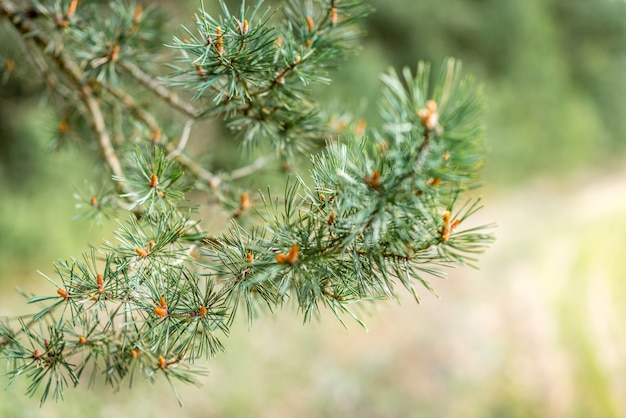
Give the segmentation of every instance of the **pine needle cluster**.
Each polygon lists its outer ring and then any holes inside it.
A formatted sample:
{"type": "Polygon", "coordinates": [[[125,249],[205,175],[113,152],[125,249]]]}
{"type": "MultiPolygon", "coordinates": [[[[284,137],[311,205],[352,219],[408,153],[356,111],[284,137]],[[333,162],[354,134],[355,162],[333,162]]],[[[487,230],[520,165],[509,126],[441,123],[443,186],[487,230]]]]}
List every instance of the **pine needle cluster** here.
{"type": "Polygon", "coordinates": [[[350,130],[310,95],[310,84],[330,82],[328,71],[354,50],[361,33],[359,23],[372,9],[361,0],[287,0],[278,12],[259,4],[232,13],[222,1],[219,17],[199,9],[193,29],[185,27],[167,44],[178,58],[168,63],[171,75],[163,80],[148,72],[160,51],[157,38],[163,21],[156,10],[114,0],[107,7],[70,0],[42,0],[19,6],[8,0],[0,0],[2,21],[21,44],[27,64],[44,83],[60,115],[58,139],[77,129],[82,139],[97,144],[108,185],[77,193],[79,216],[92,219],[114,217],[119,225],[115,241],[96,246],[74,259],[58,261],[54,277],[43,276],[57,289],[49,296],[26,295],[29,303],[39,307],[35,314],[0,321],[0,355],[7,360],[11,382],[24,375],[30,382],[27,394],[61,398],[66,387],[101,379],[115,387],[136,377],[192,382],[202,370],[196,363],[219,353],[240,308],[251,321],[259,312],[293,304],[308,322],[324,309],[332,310],[342,322],[347,315],[360,322],[353,308],[367,301],[396,298],[398,285],[405,287],[420,301],[416,283],[433,292],[429,279],[445,276],[441,268],[471,263],[493,237],[467,220],[480,208],[480,200],[464,197],[464,192],[475,188],[484,153],[481,99],[471,79],[462,75],[460,64],[450,58],[437,77],[431,76],[429,64],[420,63],[414,73],[407,68],[399,74],[392,70],[382,76],[381,126],[350,130]],[[186,152],[191,128],[202,120],[219,120],[242,145],[268,146],[274,153],[226,173],[213,173],[186,152]],[[279,159],[310,154],[312,169],[291,176],[278,196],[263,191],[255,203],[257,221],[240,222],[254,203],[248,192],[238,193],[238,182],[279,159]],[[191,190],[210,194],[209,204],[234,207],[233,222],[221,231],[208,230],[186,197],[191,190]],[[179,114],[179,123],[165,123],[159,105],[179,114]],[[135,99],[138,88],[158,99],[149,104],[135,99]]]}

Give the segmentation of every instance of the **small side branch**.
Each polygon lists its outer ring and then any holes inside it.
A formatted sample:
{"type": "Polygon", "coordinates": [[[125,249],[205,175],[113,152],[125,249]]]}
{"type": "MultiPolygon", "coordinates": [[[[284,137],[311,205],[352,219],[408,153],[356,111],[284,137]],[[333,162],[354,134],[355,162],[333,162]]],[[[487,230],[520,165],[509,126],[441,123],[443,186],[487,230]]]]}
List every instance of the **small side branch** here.
{"type": "Polygon", "coordinates": [[[188,120],[185,124],[178,145],[172,150],[171,150],[167,156],[168,159],[173,159],[179,156],[185,148],[189,138],[191,132],[191,128],[193,125],[193,120],[188,120]]]}
{"type": "Polygon", "coordinates": [[[124,91],[113,86],[109,83],[105,83],[104,88],[124,105],[136,119],[144,123],[153,133],[162,131],[158,123],[152,114],[139,107],[131,96],[124,91]]]}
{"type": "Polygon", "coordinates": [[[275,160],[276,158],[275,154],[270,154],[259,158],[247,166],[241,167],[231,172],[229,178],[233,180],[239,179],[253,174],[255,173],[269,163],[275,160]]]}
{"type": "MultiPolygon", "coordinates": [[[[182,153],[188,139],[193,120],[189,120],[185,126],[178,146],[176,147],[172,144],[167,144],[166,148],[169,153],[168,158],[177,158],[177,161],[191,173],[195,178],[212,187],[219,183],[218,177],[203,168],[190,157],[182,153]]],[[[140,107],[129,94],[108,84],[105,87],[107,91],[122,103],[136,119],[144,124],[153,132],[163,132],[153,115],[140,107]]]]}
{"type": "Polygon", "coordinates": [[[138,81],[140,82],[157,96],[185,115],[193,119],[197,119],[201,114],[189,103],[181,99],[174,93],[155,81],[155,78],[151,76],[134,64],[124,61],[119,61],[117,64],[138,81]]]}
{"type": "MultiPolygon", "coordinates": [[[[91,120],[92,126],[98,137],[98,141],[100,152],[110,168],[115,178],[124,178],[122,167],[115,151],[110,137],[105,125],[104,118],[99,104],[92,94],[92,88],[85,84],[81,86],[81,95],[86,106],[91,120]]],[[[128,189],[125,183],[116,180],[116,188],[119,194],[128,194],[128,189]]]]}

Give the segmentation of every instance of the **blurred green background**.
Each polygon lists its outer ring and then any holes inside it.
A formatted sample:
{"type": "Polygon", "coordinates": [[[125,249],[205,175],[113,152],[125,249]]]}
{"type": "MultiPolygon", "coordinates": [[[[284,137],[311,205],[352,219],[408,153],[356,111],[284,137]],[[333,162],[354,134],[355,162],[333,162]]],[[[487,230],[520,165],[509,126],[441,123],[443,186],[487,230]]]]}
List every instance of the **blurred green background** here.
{"type": "MultiPolygon", "coordinates": [[[[354,325],[346,331],[329,315],[306,327],[290,309],[258,320],[250,329],[242,321],[227,342],[227,352],[210,361],[202,388],[181,388],[186,407],[180,410],[165,381],[115,393],[103,386],[66,392],[66,402],[38,407],[38,402],[24,397],[25,384],[0,393],[0,417],[110,416],[275,417],[626,417],[626,328],[626,281],[626,88],[626,2],[615,0],[374,0],[376,11],[366,22],[367,34],[362,52],[345,63],[330,88],[319,88],[319,95],[361,109],[374,121],[380,74],[390,65],[415,67],[417,60],[433,61],[436,69],[446,56],[458,57],[484,88],[487,106],[486,122],[490,151],[483,174],[486,209],[479,216],[486,222],[498,222],[497,241],[480,260],[480,272],[464,267],[451,272],[449,280],[434,283],[441,300],[424,293],[424,303],[418,306],[405,294],[400,305],[393,303],[371,305],[365,317],[369,333],[354,325]]],[[[35,270],[52,273],[52,260],[79,255],[89,244],[110,237],[110,225],[89,228],[85,221],[72,221],[75,189],[87,178],[97,178],[90,149],[73,147],[51,154],[48,145],[56,120],[46,104],[38,105],[39,92],[15,70],[0,88],[0,315],[11,315],[28,310],[12,288],[50,291],[35,270]]],[[[197,1],[188,1],[186,10],[177,2],[163,2],[172,34],[180,23],[190,24],[197,1]]],[[[0,57],[20,58],[18,49],[3,41],[0,57]]],[[[215,6],[215,0],[205,0],[208,9],[215,6]]]]}

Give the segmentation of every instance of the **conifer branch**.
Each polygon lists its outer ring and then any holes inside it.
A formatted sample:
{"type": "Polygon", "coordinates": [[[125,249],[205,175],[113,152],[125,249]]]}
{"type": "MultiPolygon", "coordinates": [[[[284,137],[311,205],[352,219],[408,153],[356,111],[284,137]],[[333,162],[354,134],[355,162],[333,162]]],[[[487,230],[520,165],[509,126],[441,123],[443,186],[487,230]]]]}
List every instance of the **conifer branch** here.
{"type": "Polygon", "coordinates": [[[311,157],[310,178],[300,171],[279,196],[264,192],[259,203],[237,187],[237,181],[257,174],[276,159],[305,154],[328,138],[328,116],[303,85],[329,81],[324,71],[353,50],[353,42],[361,32],[353,25],[371,11],[364,2],[288,0],[283,10],[284,24],[273,27],[269,11],[242,8],[236,18],[221,1],[222,16],[214,17],[202,9],[196,17],[197,32],[183,27],[186,37],[175,37],[171,46],[181,52],[169,84],[191,92],[196,100],[212,103],[201,112],[141,68],[137,55],[152,28],[143,8],[115,2],[111,19],[99,19],[93,27],[76,24],[82,19],[91,19],[97,9],[85,10],[74,0],[70,3],[42,0],[38,13],[17,10],[10,0],[0,0],[0,13],[26,42],[34,69],[44,76],[51,91],[81,110],[96,139],[104,165],[110,169],[116,192],[92,192],[79,196],[86,211],[100,215],[108,202],[126,199],[131,216],[114,215],[119,224],[114,242],[106,242],[79,257],[58,261],[54,278],[44,276],[56,289],[50,296],[30,296],[27,302],[41,306],[31,320],[0,321],[0,356],[7,359],[10,381],[26,375],[31,381],[27,394],[41,393],[42,403],[51,395],[59,399],[67,385],[78,385],[85,372],[102,373],[105,382],[117,387],[137,368],[150,381],[160,375],[190,384],[199,373],[193,363],[219,353],[241,306],[251,321],[261,309],[274,310],[292,302],[309,322],[326,306],[342,321],[345,314],[362,323],[351,308],[357,302],[394,298],[401,284],[420,302],[416,284],[434,293],[429,279],[444,277],[440,268],[470,263],[493,239],[484,226],[465,228],[466,222],[480,207],[479,199],[460,200],[461,193],[474,187],[483,156],[480,102],[471,82],[460,75],[459,63],[450,59],[432,87],[428,64],[420,63],[414,75],[410,70],[385,73],[381,104],[382,125],[344,132],[311,157]],[[274,151],[245,165],[212,174],[185,153],[193,124],[200,118],[221,119],[235,140],[247,145],[264,141],[274,151]],[[189,189],[210,187],[226,213],[233,215],[231,224],[208,236],[185,198],[189,189]],[[181,114],[178,125],[183,127],[177,144],[157,111],[133,98],[138,87],[158,98],[181,114]],[[243,220],[253,206],[261,219],[243,220]],[[140,86],[128,87],[129,77],[118,77],[120,69],[140,86]],[[118,146],[111,138],[133,138],[118,146]]]}

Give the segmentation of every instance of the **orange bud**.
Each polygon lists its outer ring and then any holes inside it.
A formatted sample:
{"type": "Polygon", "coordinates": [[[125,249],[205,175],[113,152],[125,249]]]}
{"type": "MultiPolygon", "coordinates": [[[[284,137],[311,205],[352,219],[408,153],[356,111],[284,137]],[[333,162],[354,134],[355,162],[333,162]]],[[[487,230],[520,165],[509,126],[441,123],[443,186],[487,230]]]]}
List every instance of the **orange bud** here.
{"type": "Polygon", "coordinates": [[[139,354],[137,350],[136,349],[132,349],[130,352],[130,354],[132,358],[136,358],[138,355],[139,354]]]}
{"type": "Polygon", "coordinates": [[[163,356],[159,356],[158,362],[159,368],[161,368],[163,370],[167,367],[167,363],[163,356]]]}
{"type": "Polygon", "coordinates": [[[243,211],[250,208],[252,205],[252,204],[249,199],[249,196],[247,192],[245,192],[241,195],[240,200],[240,209],[243,211]]]}
{"type": "Polygon", "coordinates": [[[434,100],[428,100],[425,105],[426,107],[417,111],[417,114],[421,121],[424,126],[429,130],[441,130],[439,123],[439,115],[437,111],[438,105],[434,100]]]}
{"type": "Polygon", "coordinates": [[[7,60],[6,64],[5,64],[7,72],[10,73],[14,70],[15,65],[15,61],[12,59],[8,59],[10,60],[7,60]]]}
{"type": "Polygon", "coordinates": [[[449,225],[450,221],[451,213],[449,210],[445,210],[443,214],[444,223],[448,225],[449,225]]]}
{"type": "Polygon", "coordinates": [[[159,184],[158,178],[156,174],[152,172],[151,176],[150,181],[148,184],[149,187],[156,188],[159,184]]]}
{"type": "Polygon", "coordinates": [[[312,32],[314,29],[314,24],[313,20],[311,16],[307,16],[306,18],[306,22],[308,27],[309,32],[312,32]]]}
{"type": "Polygon", "coordinates": [[[295,264],[295,263],[297,260],[299,248],[298,245],[294,244],[290,249],[290,250],[288,254],[290,264],[295,264]]]}
{"type": "Polygon", "coordinates": [[[444,224],[441,229],[442,242],[446,242],[450,240],[451,225],[450,220],[451,214],[449,210],[445,210],[443,214],[443,218],[444,224]]]}
{"type": "Polygon", "coordinates": [[[142,12],[142,5],[138,5],[135,10],[133,20],[134,25],[138,25],[140,23],[142,12]]]}
{"type": "Polygon", "coordinates": [[[337,11],[336,7],[332,7],[330,10],[330,21],[332,26],[335,26],[337,22],[337,11]]]}
{"type": "Polygon", "coordinates": [[[75,13],[77,7],[78,1],[79,0],[72,0],[70,4],[66,15],[67,19],[71,19],[75,13]]]}
{"type": "Polygon", "coordinates": [[[66,120],[61,120],[59,123],[59,133],[63,135],[66,134],[69,128],[69,126],[66,120]]]}
{"type": "Polygon", "coordinates": [[[152,140],[154,143],[158,143],[160,139],[161,135],[161,131],[157,129],[156,131],[152,133],[152,140]]]}
{"type": "Polygon", "coordinates": [[[84,336],[80,336],[78,340],[79,343],[84,345],[86,342],[86,338],[84,336]]]}
{"type": "Polygon", "coordinates": [[[95,195],[92,195],[90,198],[90,202],[91,206],[96,207],[97,207],[97,199],[95,195]]]}
{"type": "Polygon", "coordinates": [[[115,62],[117,61],[119,57],[120,45],[116,43],[113,48],[111,55],[111,62],[115,62]]]}
{"type": "Polygon", "coordinates": [[[254,258],[253,254],[249,252],[249,253],[246,254],[246,262],[249,263],[253,263],[254,259],[254,258]]]}
{"type": "Polygon", "coordinates": [[[297,244],[294,244],[290,249],[290,251],[286,254],[281,253],[276,255],[276,262],[279,264],[286,264],[294,266],[297,261],[298,257],[299,248],[297,244]]]}
{"type": "Polygon", "coordinates": [[[103,278],[101,274],[97,274],[97,279],[98,293],[103,293],[104,291],[104,283],[103,278]]]}
{"type": "Polygon", "coordinates": [[[205,317],[207,313],[207,308],[205,306],[201,306],[199,309],[199,316],[205,317]]]}
{"type": "Polygon", "coordinates": [[[364,179],[365,183],[369,185],[371,187],[377,190],[380,186],[380,179],[381,175],[380,171],[376,169],[376,170],[373,171],[371,176],[366,176],[364,179]]]}
{"type": "Polygon", "coordinates": [[[136,249],[135,247],[135,251],[141,258],[145,258],[149,255],[148,254],[144,249],[137,247],[136,249]]]}
{"type": "Polygon", "coordinates": [[[223,39],[222,35],[222,31],[220,27],[219,26],[216,30],[216,48],[218,53],[221,54],[224,52],[223,39]]]}
{"type": "Polygon", "coordinates": [[[198,63],[196,63],[194,64],[199,75],[201,79],[207,78],[206,77],[206,72],[202,66],[198,63]]]}
{"type": "Polygon", "coordinates": [[[69,298],[69,295],[67,291],[59,288],[58,290],[57,288],[57,294],[63,298],[66,302],[69,298]]]}
{"type": "Polygon", "coordinates": [[[158,306],[154,308],[155,315],[156,314],[159,318],[163,318],[167,316],[168,315],[168,311],[166,308],[158,307],[158,306]]]}

